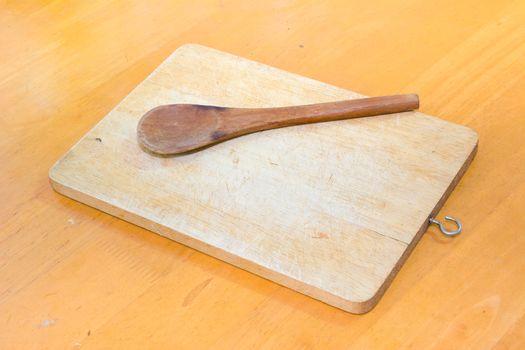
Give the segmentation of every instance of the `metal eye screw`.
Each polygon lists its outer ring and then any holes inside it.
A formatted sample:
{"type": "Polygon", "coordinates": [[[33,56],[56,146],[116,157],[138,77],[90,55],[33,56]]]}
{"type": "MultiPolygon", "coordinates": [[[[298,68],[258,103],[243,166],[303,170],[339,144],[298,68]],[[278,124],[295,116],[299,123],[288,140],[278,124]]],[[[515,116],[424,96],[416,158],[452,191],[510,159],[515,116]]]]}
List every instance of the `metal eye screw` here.
{"type": "Polygon", "coordinates": [[[440,230],[444,235],[449,236],[455,236],[461,233],[462,229],[462,225],[460,221],[450,216],[445,216],[445,219],[453,222],[457,225],[457,229],[454,231],[449,231],[446,229],[442,223],[434,218],[429,218],[429,223],[434,224],[438,225],[440,230]]]}

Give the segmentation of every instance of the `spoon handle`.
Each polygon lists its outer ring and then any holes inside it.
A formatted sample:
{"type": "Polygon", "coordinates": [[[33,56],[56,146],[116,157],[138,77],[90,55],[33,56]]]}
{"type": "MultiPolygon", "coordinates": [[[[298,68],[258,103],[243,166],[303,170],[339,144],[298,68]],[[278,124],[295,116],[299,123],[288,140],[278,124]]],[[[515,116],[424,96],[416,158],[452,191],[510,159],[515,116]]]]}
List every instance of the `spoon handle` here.
{"type": "Polygon", "coordinates": [[[222,116],[219,125],[219,130],[223,133],[232,136],[236,134],[244,134],[250,132],[303,124],[330,121],[410,111],[419,108],[419,97],[415,94],[397,95],[365,98],[307,105],[272,108],[238,109],[238,113],[229,113],[222,116]]]}

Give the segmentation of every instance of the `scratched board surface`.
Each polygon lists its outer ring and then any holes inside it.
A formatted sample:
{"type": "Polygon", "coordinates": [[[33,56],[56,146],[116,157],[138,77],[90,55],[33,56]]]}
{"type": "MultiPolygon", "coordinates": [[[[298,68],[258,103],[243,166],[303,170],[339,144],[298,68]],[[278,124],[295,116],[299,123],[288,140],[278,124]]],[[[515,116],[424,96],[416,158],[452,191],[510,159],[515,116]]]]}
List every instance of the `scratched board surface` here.
{"type": "Polygon", "coordinates": [[[357,98],[362,95],[198,45],[185,45],[178,49],[58,161],[49,173],[53,187],[63,194],[327,303],[354,313],[365,313],[376,304],[426,228],[429,216],[434,216],[471,161],[477,146],[477,134],[468,128],[415,112],[291,127],[252,134],[225,142],[195,153],[167,158],[157,157],[142,151],[136,140],[136,125],[141,116],[155,106],[174,103],[193,103],[235,107],[276,107],[357,98]]]}

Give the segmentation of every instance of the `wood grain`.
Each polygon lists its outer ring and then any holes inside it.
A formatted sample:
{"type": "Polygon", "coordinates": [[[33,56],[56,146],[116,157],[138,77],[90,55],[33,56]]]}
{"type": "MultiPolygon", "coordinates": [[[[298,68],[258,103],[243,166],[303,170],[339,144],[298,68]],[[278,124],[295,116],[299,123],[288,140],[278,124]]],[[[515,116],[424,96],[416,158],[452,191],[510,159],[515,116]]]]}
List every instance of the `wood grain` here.
{"type": "Polygon", "coordinates": [[[225,1],[205,4],[187,1],[158,1],[154,4],[136,1],[6,2],[0,4],[0,106],[0,163],[2,167],[0,225],[0,347],[9,349],[108,348],[108,344],[133,349],[156,348],[194,349],[198,348],[425,349],[461,348],[484,349],[522,349],[525,324],[524,236],[525,178],[525,60],[525,8],[523,2],[507,0],[495,2],[463,1],[446,2],[418,1],[369,2],[346,1],[256,2],[225,1]],[[477,130],[481,141],[475,160],[438,215],[453,214],[463,219],[466,232],[456,239],[446,239],[433,227],[424,235],[377,307],[368,314],[355,316],[321,303],[171,241],[56,194],[49,186],[46,174],[54,162],[105,115],[176,48],[186,42],[197,42],[367,95],[380,95],[418,91],[422,101],[421,111],[477,130]]]}
{"type": "Polygon", "coordinates": [[[419,104],[418,96],[414,94],[383,96],[323,103],[272,108],[243,108],[190,104],[174,104],[158,106],[149,111],[139,120],[137,128],[137,136],[140,144],[148,151],[162,155],[172,155],[192,151],[240,136],[255,132],[310,123],[315,123],[411,111],[418,108],[419,104]]]}
{"type": "MultiPolygon", "coordinates": [[[[155,105],[193,106],[197,103],[207,105],[244,106],[250,111],[276,108],[279,113],[271,115],[278,121],[293,109],[320,111],[325,103],[359,97],[356,93],[331,86],[199,45],[189,44],[180,47],[54,165],[49,174],[52,185],[60,193],[153,231],[332,305],[354,313],[365,313],[375,306],[428,224],[429,216],[435,215],[472,159],[477,146],[477,134],[470,129],[413,111],[321,124],[311,124],[253,134],[194,153],[164,159],[142,151],[135,133],[136,125],[144,121],[143,114],[155,105]],[[433,143],[427,143],[426,134],[437,132],[433,143]],[[202,84],[209,76],[214,76],[216,83],[202,84]],[[250,76],[250,81],[240,80],[241,76],[250,76]],[[289,107],[295,100],[300,105],[289,107]]],[[[388,107],[376,103],[377,98],[356,98],[356,104],[341,102],[358,114],[371,110],[392,111],[417,103],[417,95],[381,98],[388,100],[388,107]]],[[[220,120],[216,115],[231,110],[213,108],[209,118],[220,120]]],[[[341,116],[340,102],[335,102],[334,117],[341,116]]]]}

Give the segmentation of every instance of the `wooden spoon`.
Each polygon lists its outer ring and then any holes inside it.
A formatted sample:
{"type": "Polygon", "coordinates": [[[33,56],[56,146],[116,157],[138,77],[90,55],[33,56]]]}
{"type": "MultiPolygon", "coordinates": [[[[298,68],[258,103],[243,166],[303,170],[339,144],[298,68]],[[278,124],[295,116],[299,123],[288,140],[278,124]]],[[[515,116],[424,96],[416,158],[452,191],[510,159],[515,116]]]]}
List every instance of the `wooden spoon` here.
{"type": "Polygon", "coordinates": [[[418,96],[414,94],[398,95],[366,98],[325,103],[277,108],[235,108],[188,104],[176,104],[159,106],[146,113],[138,123],[138,140],[145,149],[158,154],[167,155],[182,153],[190,151],[246,134],[264,130],[302,124],[337,120],[409,111],[418,108],[419,104],[418,96]]]}

